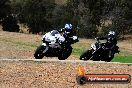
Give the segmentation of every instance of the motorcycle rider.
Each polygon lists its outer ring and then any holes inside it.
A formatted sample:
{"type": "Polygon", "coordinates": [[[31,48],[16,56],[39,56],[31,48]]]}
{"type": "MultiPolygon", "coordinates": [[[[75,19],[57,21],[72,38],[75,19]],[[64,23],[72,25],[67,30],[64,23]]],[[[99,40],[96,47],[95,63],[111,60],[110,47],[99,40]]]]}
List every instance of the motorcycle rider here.
{"type": "Polygon", "coordinates": [[[58,30],[59,32],[62,33],[62,34],[66,41],[67,39],[69,39],[69,37],[73,37],[74,36],[74,38],[73,38],[74,40],[77,38],[75,36],[76,35],[76,31],[75,30],[73,30],[73,27],[71,23],[67,23],[67,24],[66,23],[64,28],[61,28],[60,30],[58,30]],[[75,38],[75,39],[74,38],[75,38]]]}
{"type": "Polygon", "coordinates": [[[68,23],[69,24],[65,24],[65,27],[60,29],[59,31],[61,34],[62,32],[65,38],[68,36],[70,36],[70,37],[76,34],[75,33],[73,30],[73,28],[72,24],[68,23]]]}
{"type": "MultiPolygon", "coordinates": [[[[61,30],[56,31],[58,30],[54,30],[50,32],[46,33],[47,34],[51,37],[50,35],[52,35],[54,39],[54,35],[57,39],[58,39],[59,43],[62,43],[66,40],[70,38],[68,37],[72,37],[76,34],[74,30],[73,32],[73,28],[72,24],[68,23],[69,24],[65,24],[65,27],[60,29],[61,30]],[[62,35],[59,36],[56,34],[58,34],[57,32],[58,32],[62,35]],[[57,36],[57,37],[55,36],[57,35],[57,36]],[[52,32],[52,33],[51,34],[51,32],[52,32]]],[[[44,35],[42,40],[44,41],[46,40],[43,40],[45,36],[44,35]]],[[[76,40],[76,37],[74,37],[73,40],[76,40]]],[[[47,39],[48,41],[48,38],[47,39]]],[[[78,40],[77,39],[77,41],[78,41],[78,40]]]]}
{"type": "Polygon", "coordinates": [[[119,47],[116,46],[117,42],[117,36],[115,32],[113,31],[109,31],[107,35],[103,37],[99,37],[95,38],[98,40],[102,40],[106,39],[107,41],[107,48],[110,50],[110,54],[112,50],[113,52],[113,50],[118,53],[120,52],[118,51],[117,51],[119,47]]]}
{"type": "Polygon", "coordinates": [[[109,31],[107,35],[103,37],[99,37],[95,38],[98,40],[102,40],[106,39],[108,41],[109,47],[116,46],[117,42],[117,37],[115,32],[113,31],[109,31]]]}

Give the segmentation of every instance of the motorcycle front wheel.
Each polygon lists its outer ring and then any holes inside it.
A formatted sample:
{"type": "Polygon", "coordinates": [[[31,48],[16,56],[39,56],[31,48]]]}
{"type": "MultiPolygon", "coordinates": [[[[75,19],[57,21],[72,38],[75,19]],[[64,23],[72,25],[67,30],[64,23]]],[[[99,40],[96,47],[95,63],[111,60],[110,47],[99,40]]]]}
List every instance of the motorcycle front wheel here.
{"type": "Polygon", "coordinates": [[[89,60],[91,58],[92,54],[91,50],[88,50],[83,53],[82,54],[80,57],[80,60],[89,60]]]}
{"type": "Polygon", "coordinates": [[[37,59],[42,59],[44,56],[43,52],[46,48],[46,46],[40,45],[36,50],[34,54],[34,57],[37,59]]]}
{"type": "Polygon", "coordinates": [[[63,51],[59,54],[58,59],[61,60],[65,60],[66,59],[71,55],[72,51],[72,47],[70,45],[68,48],[61,50],[63,51]]]}

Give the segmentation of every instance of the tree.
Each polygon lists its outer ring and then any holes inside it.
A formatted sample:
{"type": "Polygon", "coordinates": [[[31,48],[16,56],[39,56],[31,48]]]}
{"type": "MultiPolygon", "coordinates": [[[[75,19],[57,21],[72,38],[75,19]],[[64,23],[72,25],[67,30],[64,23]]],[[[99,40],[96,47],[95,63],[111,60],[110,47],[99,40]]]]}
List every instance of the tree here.
{"type": "Polygon", "coordinates": [[[5,17],[10,14],[10,1],[8,0],[1,0],[0,3],[0,20],[1,20],[5,17]]]}
{"type": "Polygon", "coordinates": [[[108,30],[107,29],[116,31],[119,35],[119,36],[121,35],[125,35],[125,34],[130,32],[130,28],[132,25],[132,20],[131,22],[132,16],[132,11],[131,9],[132,5],[132,1],[128,0],[115,0],[111,2],[112,1],[109,1],[110,3],[111,8],[110,9],[112,10],[108,11],[108,12],[105,16],[104,14],[104,18],[108,19],[106,20],[111,20],[112,22],[113,23],[107,26],[108,27],[103,27],[104,30],[108,30]]]}
{"type": "MultiPolygon", "coordinates": [[[[73,13],[72,17],[76,17],[77,19],[76,24],[77,24],[81,25],[81,29],[80,27],[81,30],[79,30],[80,33],[78,34],[82,37],[95,37],[97,33],[98,32],[97,27],[100,26],[100,22],[102,14],[102,9],[104,6],[104,4],[102,0],[75,0],[77,1],[73,0],[68,0],[67,5],[68,10],[71,12],[73,12],[73,13]]],[[[72,19],[73,21],[73,18],[72,19]]]]}
{"type": "Polygon", "coordinates": [[[48,31],[48,27],[49,28],[51,27],[50,18],[52,17],[52,13],[51,13],[53,10],[55,5],[54,2],[52,2],[45,0],[25,0],[25,1],[22,8],[20,13],[19,15],[19,19],[21,23],[24,23],[29,27],[31,32],[33,33],[44,32],[48,31]]]}
{"type": "Polygon", "coordinates": [[[0,5],[0,20],[2,24],[3,29],[4,31],[17,32],[19,31],[19,26],[17,25],[17,21],[15,17],[13,16],[11,11],[11,7],[10,3],[12,3],[8,0],[1,0],[0,5]]]}
{"type": "Polygon", "coordinates": [[[9,15],[3,19],[2,24],[3,28],[1,28],[5,31],[14,32],[19,32],[19,30],[20,30],[18,25],[17,24],[17,20],[15,19],[16,18],[12,16],[14,15],[9,15]]]}

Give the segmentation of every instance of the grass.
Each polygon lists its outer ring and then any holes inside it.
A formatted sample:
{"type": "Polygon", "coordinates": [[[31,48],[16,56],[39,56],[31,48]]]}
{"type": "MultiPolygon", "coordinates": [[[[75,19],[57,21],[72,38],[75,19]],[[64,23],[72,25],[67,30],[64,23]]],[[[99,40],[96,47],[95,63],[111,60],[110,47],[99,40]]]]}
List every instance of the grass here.
{"type": "Polygon", "coordinates": [[[73,48],[72,55],[80,56],[82,53],[90,47],[90,44],[82,41],[78,42],[72,45],[73,48]]]}
{"type": "Polygon", "coordinates": [[[29,47],[30,48],[35,48],[39,46],[36,44],[34,44],[26,42],[19,41],[15,41],[12,39],[2,39],[1,37],[0,41],[7,42],[15,44],[15,46],[24,47],[22,48],[26,47],[25,48],[29,47]]]}
{"type": "Polygon", "coordinates": [[[81,47],[77,48],[78,47],[73,47],[72,55],[80,56],[86,49],[85,47],[81,47]]]}
{"type": "Polygon", "coordinates": [[[119,62],[128,63],[132,63],[132,56],[115,56],[113,60],[111,61],[114,62],[119,62]]]}

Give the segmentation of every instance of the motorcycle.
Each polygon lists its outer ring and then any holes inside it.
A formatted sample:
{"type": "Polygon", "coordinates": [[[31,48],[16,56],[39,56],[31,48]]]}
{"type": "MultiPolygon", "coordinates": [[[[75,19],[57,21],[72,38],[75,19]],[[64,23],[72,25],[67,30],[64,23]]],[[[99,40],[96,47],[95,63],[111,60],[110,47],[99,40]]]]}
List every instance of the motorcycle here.
{"type": "Polygon", "coordinates": [[[34,57],[37,59],[42,59],[44,56],[49,57],[58,57],[59,60],[64,60],[68,58],[71,54],[72,53],[72,49],[71,44],[73,44],[79,41],[77,36],[74,36],[66,38],[63,37],[63,33],[62,36],[57,30],[53,30],[45,34],[42,38],[43,43],[37,48],[34,54],[34,57]]]}
{"type": "Polygon", "coordinates": [[[96,41],[96,42],[92,44],[91,43],[91,48],[83,53],[82,54],[80,57],[80,60],[87,60],[100,61],[104,61],[109,62],[114,58],[114,54],[117,53],[119,53],[119,49],[118,51],[119,47],[116,45],[115,47],[114,44],[111,48],[109,45],[110,44],[108,40],[104,39],[106,40],[99,40],[96,38],[95,37],[96,41]]]}

